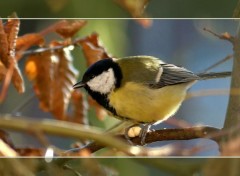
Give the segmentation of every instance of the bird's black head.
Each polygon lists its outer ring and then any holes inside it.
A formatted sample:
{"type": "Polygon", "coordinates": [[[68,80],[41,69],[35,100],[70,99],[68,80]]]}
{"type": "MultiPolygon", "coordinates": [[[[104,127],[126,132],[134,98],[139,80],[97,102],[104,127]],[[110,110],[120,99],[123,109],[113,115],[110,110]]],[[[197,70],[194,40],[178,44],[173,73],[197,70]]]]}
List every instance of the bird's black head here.
{"type": "Polygon", "coordinates": [[[78,88],[83,87],[87,89],[88,90],[89,89],[94,92],[97,92],[101,94],[106,94],[110,93],[113,89],[120,87],[122,76],[121,70],[119,66],[113,59],[109,58],[107,59],[103,59],[98,61],[89,67],[85,73],[84,73],[82,81],[74,85],[74,88],[78,88]]]}
{"type": "Polygon", "coordinates": [[[73,87],[74,89],[84,87],[92,97],[94,99],[101,105],[111,112],[116,116],[116,112],[114,108],[109,105],[108,94],[115,89],[120,87],[122,78],[122,74],[121,70],[119,66],[114,60],[115,59],[107,58],[109,59],[105,59],[97,61],[97,62],[90,66],[84,74],[81,82],[76,83],[73,87]]]}

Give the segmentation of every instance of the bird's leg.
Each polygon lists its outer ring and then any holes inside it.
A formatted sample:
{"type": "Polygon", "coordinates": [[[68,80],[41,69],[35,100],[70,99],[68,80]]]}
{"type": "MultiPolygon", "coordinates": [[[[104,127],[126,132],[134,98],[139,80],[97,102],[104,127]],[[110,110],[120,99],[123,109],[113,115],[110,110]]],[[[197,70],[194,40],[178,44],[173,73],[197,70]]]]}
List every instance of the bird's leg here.
{"type": "MultiPolygon", "coordinates": [[[[129,131],[135,127],[139,127],[141,125],[137,123],[138,124],[134,124],[130,126],[125,129],[125,133],[124,135],[127,141],[132,145],[134,145],[134,144],[131,140],[130,138],[132,137],[139,136],[141,140],[141,145],[145,145],[145,142],[146,136],[149,131],[151,127],[155,122],[150,123],[144,124],[143,123],[143,127],[141,127],[140,133],[139,131],[137,135],[135,134],[130,135],[129,131]]],[[[136,131],[135,129],[134,131],[136,131]]]]}
{"type": "Polygon", "coordinates": [[[146,144],[145,143],[146,136],[149,131],[151,127],[155,122],[151,122],[151,123],[144,124],[143,127],[140,132],[139,136],[141,139],[141,144],[142,146],[146,144]]]}

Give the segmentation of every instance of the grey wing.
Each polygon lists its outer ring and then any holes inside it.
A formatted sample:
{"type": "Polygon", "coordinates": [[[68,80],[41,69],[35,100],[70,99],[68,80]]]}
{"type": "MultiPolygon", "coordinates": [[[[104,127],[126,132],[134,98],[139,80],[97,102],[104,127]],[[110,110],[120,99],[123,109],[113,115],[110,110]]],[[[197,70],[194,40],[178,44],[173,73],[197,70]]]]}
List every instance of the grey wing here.
{"type": "Polygon", "coordinates": [[[182,67],[179,67],[172,64],[161,64],[161,67],[163,71],[161,76],[159,82],[155,82],[157,83],[151,85],[151,87],[155,88],[159,88],[171,85],[173,85],[177,84],[190,82],[195,80],[199,80],[199,77],[190,71],[182,67]]]}

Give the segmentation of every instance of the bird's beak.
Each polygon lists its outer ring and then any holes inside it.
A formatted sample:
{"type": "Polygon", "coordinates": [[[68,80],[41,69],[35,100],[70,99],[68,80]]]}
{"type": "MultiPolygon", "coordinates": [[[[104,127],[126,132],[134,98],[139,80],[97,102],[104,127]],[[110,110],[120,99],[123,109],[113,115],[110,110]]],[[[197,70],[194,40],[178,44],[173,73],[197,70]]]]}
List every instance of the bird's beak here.
{"type": "Polygon", "coordinates": [[[73,89],[81,88],[85,86],[87,84],[81,81],[79,82],[74,85],[73,84],[73,89]]]}

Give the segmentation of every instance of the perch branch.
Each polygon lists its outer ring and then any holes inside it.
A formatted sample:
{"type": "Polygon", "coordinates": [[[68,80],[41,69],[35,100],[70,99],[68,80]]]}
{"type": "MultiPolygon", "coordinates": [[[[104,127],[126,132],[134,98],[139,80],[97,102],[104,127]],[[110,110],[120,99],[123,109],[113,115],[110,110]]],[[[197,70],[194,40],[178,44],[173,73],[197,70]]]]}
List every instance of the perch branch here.
{"type": "Polygon", "coordinates": [[[144,149],[142,151],[141,149],[137,150],[135,149],[136,147],[131,146],[119,140],[112,136],[104,134],[99,130],[95,128],[86,128],[86,126],[79,124],[63,121],[54,120],[50,120],[46,119],[41,121],[33,120],[32,120],[28,118],[21,118],[12,117],[9,115],[2,115],[0,119],[0,127],[2,128],[26,132],[31,132],[31,128],[33,128],[38,129],[38,130],[48,134],[69,137],[79,139],[91,139],[97,141],[103,145],[109,146],[110,147],[115,148],[129,155],[139,155],[143,154],[143,155],[147,154],[144,149]]]}
{"type": "MultiPolygon", "coordinates": [[[[216,132],[222,131],[220,129],[208,126],[205,126],[201,127],[195,127],[180,129],[164,129],[153,131],[148,132],[146,138],[145,143],[147,143],[147,144],[159,141],[174,140],[186,140],[200,138],[208,138],[209,135],[213,133],[218,133],[216,132]]],[[[104,146],[96,142],[93,142],[80,149],[74,149],[70,150],[73,152],[80,151],[86,149],[90,151],[92,153],[104,148],[104,146]]],[[[137,137],[131,138],[131,140],[134,144],[141,145],[141,139],[138,135],[137,137]]],[[[117,137],[122,138],[120,139],[125,139],[125,135],[118,135],[117,137]]],[[[217,137],[213,136],[211,139],[218,141],[218,135],[217,137]]]]}
{"type": "MultiPolygon", "coordinates": [[[[128,155],[137,156],[166,156],[170,155],[174,153],[176,149],[172,149],[171,147],[167,148],[153,148],[149,149],[139,146],[132,146],[122,141],[111,135],[108,135],[100,130],[94,128],[90,128],[83,125],[70,122],[55,120],[46,119],[41,121],[23,118],[19,118],[13,117],[9,115],[2,115],[0,118],[0,128],[20,131],[27,132],[33,128],[38,129],[38,130],[48,134],[61,136],[74,138],[79,139],[90,139],[95,141],[99,143],[104,146],[108,146],[109,147],[114,148],[128,155]]],[[[64,152],[62,155],[66,155],[64,152]]]]}

